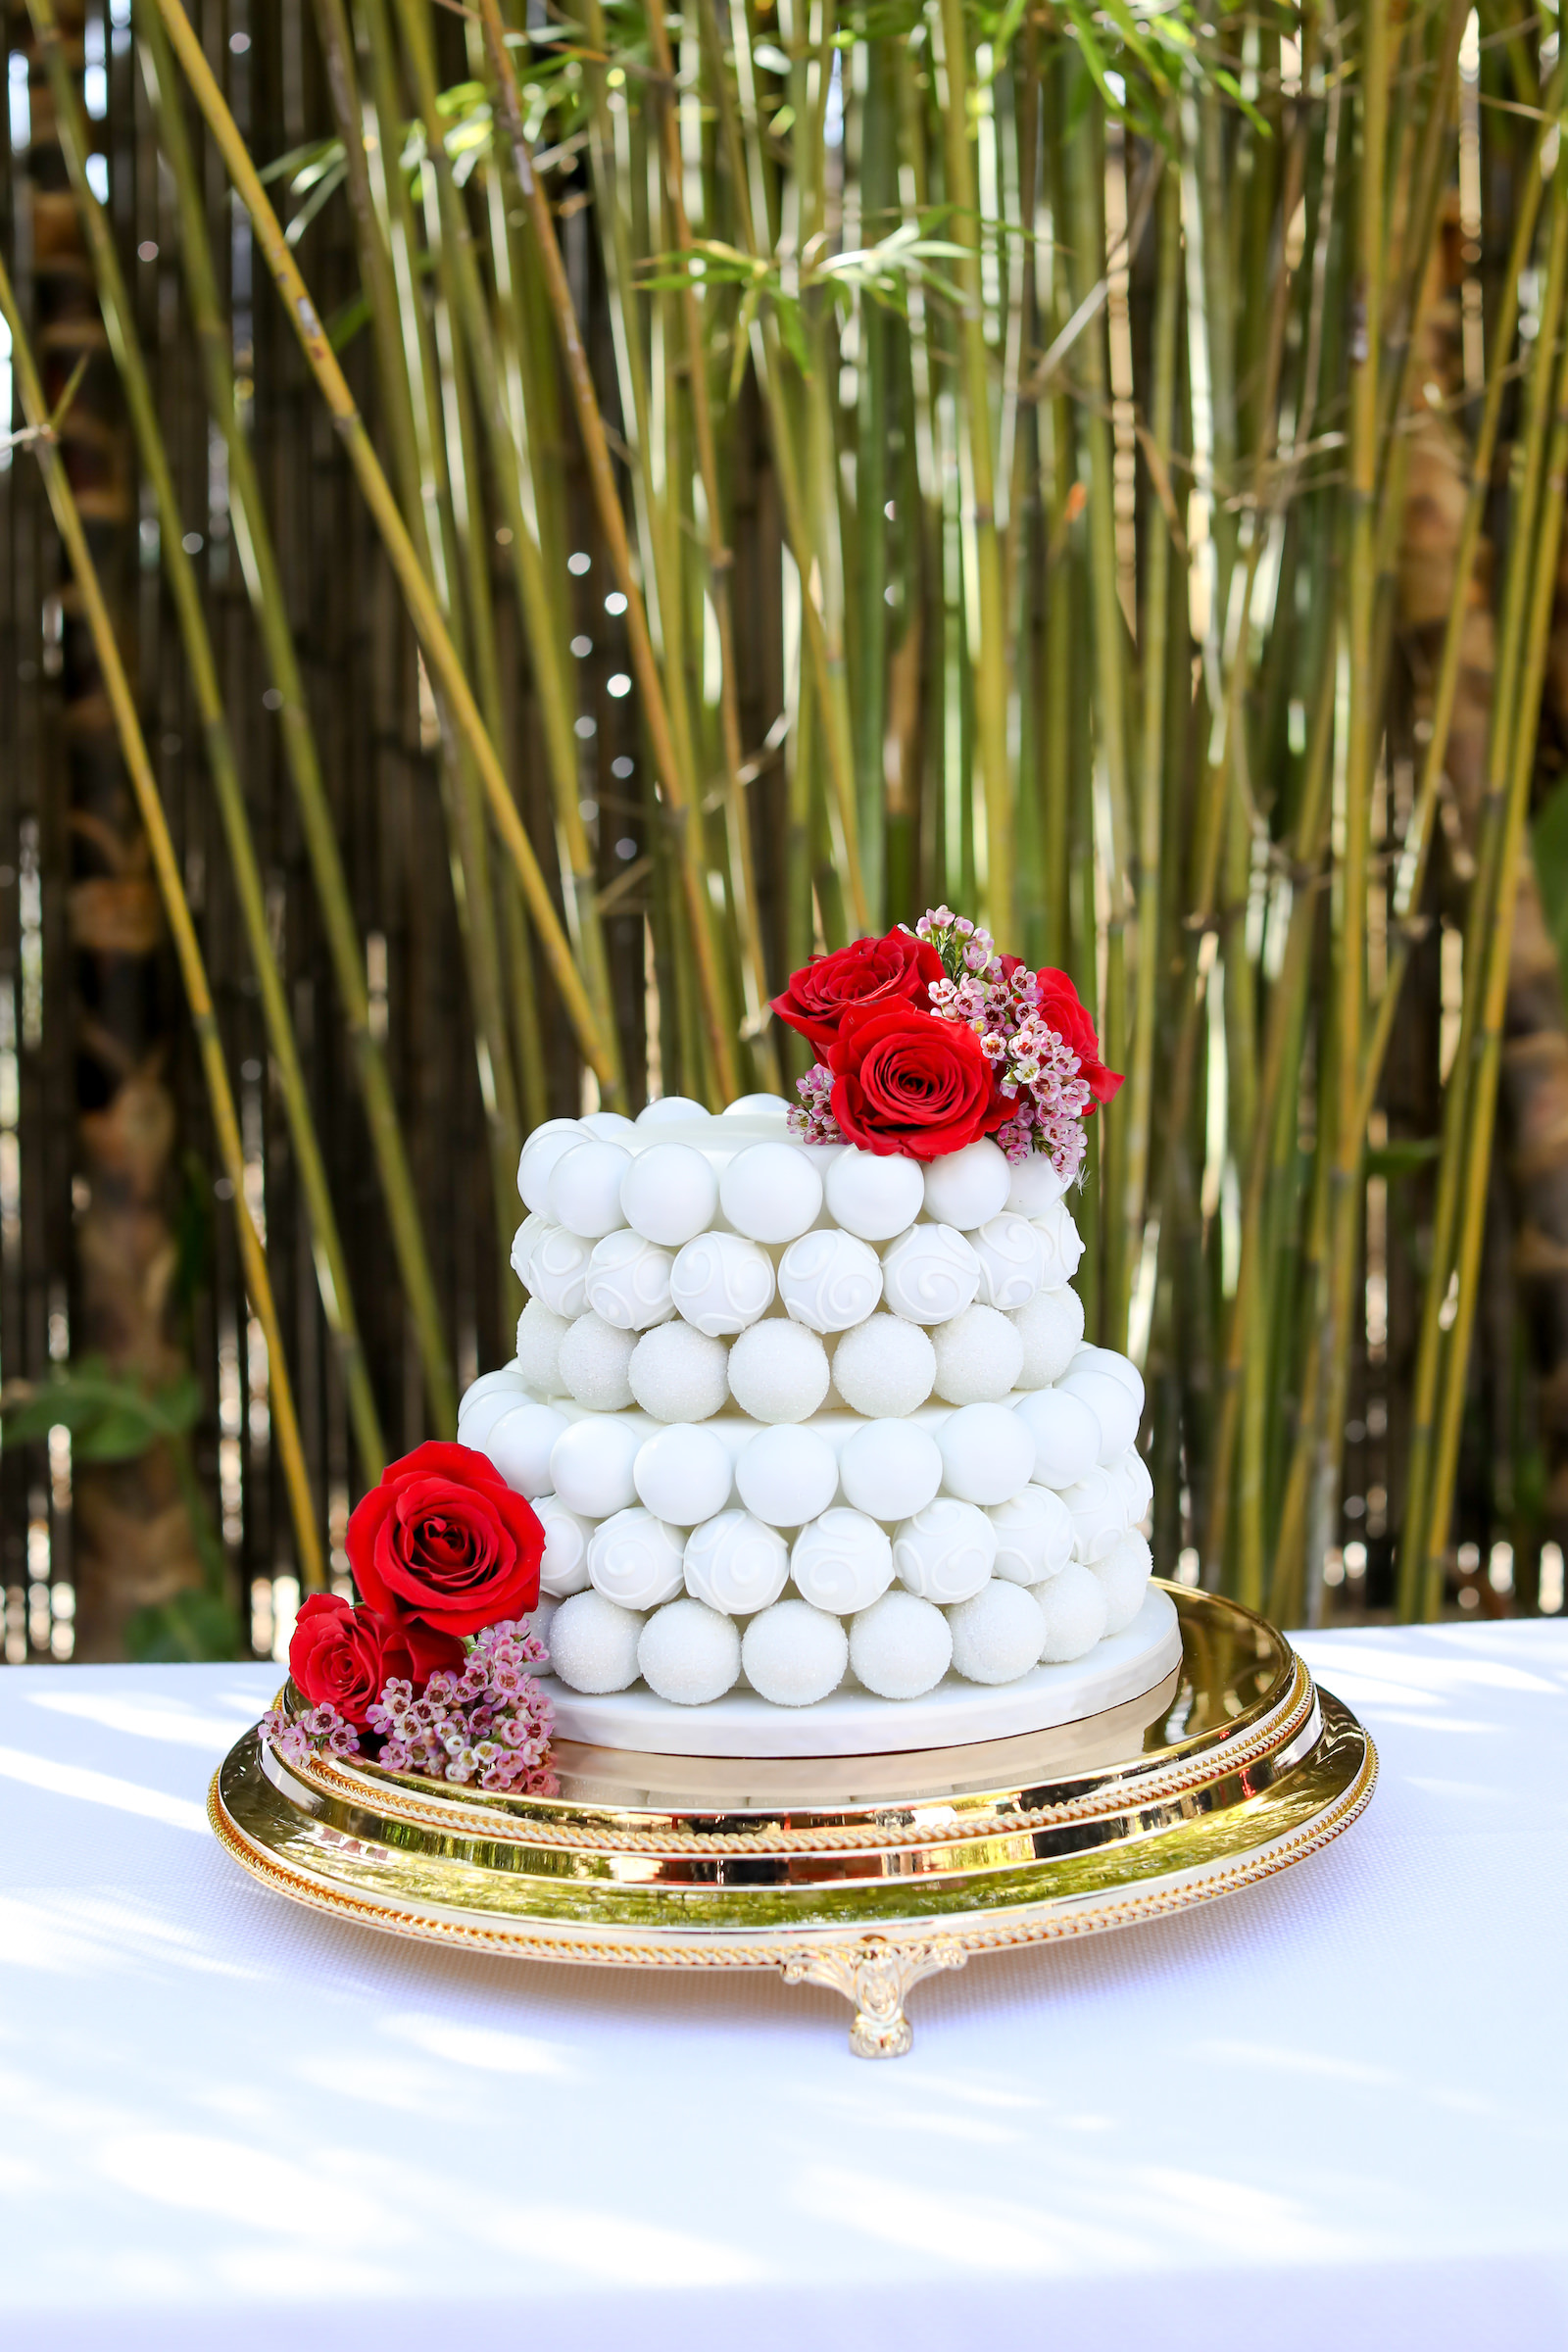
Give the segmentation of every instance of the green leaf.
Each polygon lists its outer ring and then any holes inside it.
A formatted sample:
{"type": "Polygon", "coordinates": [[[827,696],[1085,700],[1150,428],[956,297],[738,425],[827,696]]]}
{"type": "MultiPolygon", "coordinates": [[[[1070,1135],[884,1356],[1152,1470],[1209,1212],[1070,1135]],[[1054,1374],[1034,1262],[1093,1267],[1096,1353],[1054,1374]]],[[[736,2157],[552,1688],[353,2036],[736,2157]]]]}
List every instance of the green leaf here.
{"type": "Polygon", "coordinates": [[[1390,1180],[1410,1176],[1437,1160],[1441,1153],[1442,1147],[1440,1138],[1401,1139],[1385,1146],[1368,1150],[1365,1156],[1366,1173],[1390,1180]]]}

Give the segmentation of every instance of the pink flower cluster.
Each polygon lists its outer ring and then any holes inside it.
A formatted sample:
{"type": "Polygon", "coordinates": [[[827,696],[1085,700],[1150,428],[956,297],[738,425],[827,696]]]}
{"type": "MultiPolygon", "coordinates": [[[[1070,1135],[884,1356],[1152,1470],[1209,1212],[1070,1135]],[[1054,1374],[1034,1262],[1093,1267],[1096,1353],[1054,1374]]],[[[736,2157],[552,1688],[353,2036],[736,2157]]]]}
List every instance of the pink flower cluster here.
{"type": "Polygon", "coordinates": [[[1079,1176],[1085,1154],[1084,1117],[1092,1110],[1092,1087],[1081,1075],[1081,1058],[1044,1016],[1039,1001],[1039,977],[1014,957],[999,956],[990,933],[943,906],[922,915],[914,930],[939,952],[946,977],[930,984],[929,997],[934,1014],[972,1027],[994,1071],[1000,1093],[1016,1107],[994,1138],[1011,1162],[1022,1161],[1033,1150],[1047,1152],[1064,1183],[1079,1176]]]}
{"type": "Polygon", "coordinates": [[[821,1063],[816,1063],[796,1082],[800,1102],[789,1109],[788,1124],[799,1141],[815,1145],[837,1144],[844,1140],[831,1108],[831,1097],[834,1080],[833,1070],[821,1063]]]}
{"type": "Polygon", "coordinates": [[[308,1763],[314,1754],[323,1748],[340,1757],[359,1753],[359,1735],[332,1704],[324,1702],[291,1719],[278,1707],[266,1712],[257,1729],[282,1762],[298,1765],[308,1763]]]}
{"type": "Polygon", "coordinates": [[[560,1792],[556,1776],[546,1760],[554,1726],[553,1708],[530,1672],[549,1663],[542,1642],[521,1624],[504,1620],[479,1632],[461,1670],[434,1673],[417,1698],[411,1682],[391,1679],[368,1713],[369,1724],[385,1737],[378,1760],[385,1769],[412,1772],[506,1793],[552,1795],[560,1792]]]}

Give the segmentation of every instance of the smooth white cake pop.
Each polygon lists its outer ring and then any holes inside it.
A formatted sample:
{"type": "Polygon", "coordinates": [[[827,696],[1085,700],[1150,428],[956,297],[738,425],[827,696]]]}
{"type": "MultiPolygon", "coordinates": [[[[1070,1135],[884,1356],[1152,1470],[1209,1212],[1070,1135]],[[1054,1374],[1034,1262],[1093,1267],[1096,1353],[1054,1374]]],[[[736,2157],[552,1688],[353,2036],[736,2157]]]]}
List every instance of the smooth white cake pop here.
{"type": "Polygon", "coordinates": [[[1010,1316],[1023,1344],[1023,1357],[1016,1385],[1027,1390],[1046,1387],[1058,1378],[1067,1368],[1084,1330],[1084,1306],[1076,1292],[1066,1286],[1041,1292],[1010,1316]]]}
{"type": "Polygon", "coordinates": [[[734,1341],[729,1353],[728,1372],[730,1390],[744,1412],[764,1423],[800,1423],[820,1408],[830,1382],[829,1362],[821,1338],[802,1325],[776,1316],[754,1324],[734,1341]]]}
{"type": "Polygon", "coordinates": [[[592,1412],[611,1413],[630,1407],[634,1400],[627,1374],[631,1355],[637,1342],[637,1334],[618,1329],[591,1311],[573,1320],[561,1344],[558,1366],[561,1385],[573,1399],[592,1412]]]}
{"type": "Polygon", "coordinates": [[[598,1592],[625,1607],[646,1610],[669,1599],[683,1590],[683,1534],[635,1504],[612,1514],[594,1531],[588,1545],[587,1562],[590,1581],[598,1592]]]}
{"type": "Polygon", "coordinates": [[[557,1494],[549,1494],[534,1498],[533,1506],[543,1528],[546,1540],[540,1567],[541,1592],[561,1598],[588,1588],[587,1548],[594,1530],[591,1522],[567,1507],[557,1494]]]}
{"type": "Polygon", "coordinates": [[[936,1361],[932,1340],[918,1325],[887,1312],[878,1312],[840,1338],[832,1360],[833,1384],[850,1408],[871,1417],[897,1417],[910,1414],[928,1399],[934,1383],[936,1361]]]}
{"type": "Polygon", "coordinates": [[[1107,1606],[1106,1635],[1112,1637],[1131,1625],[1143,1604],[1152,1571],[1152,1553],[1143,1535],[1131,1531],[1118,1538],[1112,1548],[1094,1564],[1092,1570],[1104,1592],[1107,1606]]]}
{"type": "Polygon", "coordinates": [[[822,1209],[822,1178],[804,1153],[787,1141],[757,1142],[733,1156],[719,1178],[719,1200],[724,1216],[737,1232],[759,1242],[775,1246],[792,1241],[808,1230],[822,1209]]]}
{"type": "Polygon", "coordinates": [[[1102,1434],[1098,1418],[1081,1399],[1065,1395],[1060,1389],[1049,1388],[1024,1396],[1013,1409],[1018,1420],[1028,1430],[1036,1448],[1033,1476],[1037,1483],[1060,1491],[1085,1478],[1098,1459],[1102,1434]]]}
{"type": "Polygon", "coordinates": [[[1057,1392],[1073,1396],[1088,1406],[1096,1417],[1102,1435],[1097,1457],[1103,1464],[1118,1458],[1137,1439],[1141,1410],[1133,1394],[1121,1381],[1098,1369],[1082,1370],[1071,1367],[1056,1385],[1057,1392]]]}
{"type": "Polygon", "coordinates": [[[551,1174],[547,1204],[550,1215],[565,1229],[593,1241],[620,1228],[625,1222],[620,1204],[620,1183],[632,1163],[631,1154],[618,1145],[602,1139],[581,1142],[561,1156],[551,1174]]]}
{"type": "Polygon", "coordinates": [[[1126,1388],[1135,1402],[1141,1418],[1145,1406],[1146,1391],[1143,1376],[1130,1358],[1116,1350],[1082,1343],[1075,1350],[1070,1367],[1071,1372],[1094,1371],[1112,1377],[1126,1388]]]}
{"type": "Polygon", "coordinates": [[[531,1288],[529,1262],[534,1247],[543,1234],[551,1229],[551,1220],[541,1212],[531,1211],[523,1220],[514,1233],[510,1252],[511,1265],[519,1282],[526,1288],[531,1288]]]}
{"type": "Polygon", "coordinates": [[[1093,1564],[1109,1551],[1130,1525],[1128,1497],[1124,1481],[1118,1467],[1096,1466],[1080,1481],[1061,1490],[1061,1499],[1073,1520],[1075,1552],[1082,1562],[1093,1564]]]}
{"type": "Polygon", "coordinates": [[[668,1096],[650,1101],[638,1114],[634,1123],[639,1132],[664,1125],[706,1121],[711,1116],[706,1106],[694,1099],[681,1096],[668,1096]]]}
{"type": "Polygon", "coordinates": [[[559,1358],[561,1344],[570,1326],[568,1320],[553,1311],[541,1298],[531,1298],[522,1310],[516,1328],[516,1359],[519,1372],[528,1387],[540,1396],[560,1395],[559,1358]]]}
{"type": "Polygon", "coordinates": [[[1108,1466],[1113,1475],[1120,1475],[1127,1499],[1129,1524],[1135,1527],[1141,1526],[1151,1508],[1153,1497],[1153,1482],[1147,1462],[1137,1446],[1129,1447],[1118,1461],[1108,1466]]]}
{"type": "Polygon", "coordinates": [[[710,1607],[734,1615],[750,1615],[774,1603],[782,1592],[789,1573],[788,1547],[782,1536],[748,1511],[730,1508],[695,1528],[687,1538],[684,1554],[684,1574],[687,1591],[710,1607]]]}
{"type": "Polygon", "coordinates": [[[627,1225],[645,1240],[673,1250],[709,1229],[716,1213],[718,1197],[717,1174],[705,1154],[688,1144],[672,1141],[655,1143],[635,1154],[620,1183],[620,1206],[627,1225]]]}
{"type": "Polygon", "coordinates": [[[889,1249],[883,1258],[883,1291],[888,1307],[896,1314],[922,1325],[934,1325],[959,1314],[976,1299],[981,1278],[979,1262],[966,1238],[956,1229],[945,1224],[921,1224],[913,1227],[889,1249]]]}
{"type": "Polygon", "coordinates": [[[472,1392],[466,1396],[459,1415],[458,1430],[459,1443],[480,1451],[484,1451],[490,1432],[506,1414],[534,1400],[529,1394],[529,1385],[516,1376],[510,1376],[505,1386],[495,1388],[471,1401],[472,1392]]]}
{"type": "Polygon", "coordinates": [[[962,1500],[986,1506],[1002,1503],[1021,1492],[1029,1482],[1034,1466],[1034,1446],[1014,1411],[999,1403],[975,1403],[958,1408],[942,1425],[935,1438],[943,1458],[945,1491],[962,1500]]]}
{"type": "Polygon", "coordinates": [[[538,1238],[530,1253],[528,1287],[536,1298],[541,1298],[554,1313],[569,1321],[584,1311],[586,1303],[586,1277],[592,1251],[591,1242],[556,1224],[538,1238]]]}
{"type": "Polygon", "coordinates": [[[702,1705],[719,1698],[735,1685],[741,1670],[741,1636],[731,1619],[693,1597],[680,1597],[658,1609],[643,1627],[638,1645],[638,1663],[643,1678],[659,1697],[675,1704],[702,1705]]]}
{"type": "Polygon", "coordinates": [[[946,1674],[954,1652],[951,1631],[941,1609],[910,1592],[896,1589],[855,1615],[850,1628],[850,1660],[859,1681],[877,1696],[898,1700],[917,1697],[935,1687],[946,1674]]]}
{"type": "Polygon", "coordinates": [[[519,1364],[514,1361],[479,1376],[466,1389],[459,1403],[459,1418],[465,1418],[481,1401],[494,1395],[512,1393],[516,1401],[515,1392],[528,1385],[525,1374],[519,1364]]]}
{"type": "Polygon", "coordinates": [[[786,1120],[791,1106],[785,1098],[772,1093],[762,1092],[745,1095],[726,1105],[721,1116],[774,1117],[781,1123],[786,1120]]]}
{"type": "Polygon", "coordinates": [[[838,1687],[849,1659],[849,1640],[837,1617],[795,1597],[776,1601],[752,1619],[742,1640],[742,1665],[748,1681],[760,1696],[773,1704],[800,1707],[818,1702],[838,1687]]]}
{"type": "Polygon", "coordinates": [[[625,1690],[638,1676],[637,1647],[644,1620],[638,1613],[614,1603],[597,1591],[587,1590],[563,1600],[550,1625],[550,1650],[553,1672],[569,1688],[592,1695],[625,1690]]]}
{"type": "Polygon", "coordinates": [[[707,1337],[685,1322],[673,1321],[656,1327],[639,1339],[628,1367],[628,1380],[638,1406],[658,1420],[670,1423],[706,1421],[728,1400],[727,1350],[721,1341],[707,1337]]]}
{"type": "Polygon", "coordinates": [[[1042,1288],[1055,1289],[1071,1281],[1082,1258],[1084,1244],[1063,1200],[1031,1221],[1042,1238],[1045,1252],[1042,1288]]]}
{"type": "Polygon", "coordinates": [[[778,1293],[791,1318],[816,1333],[841,1333],[865,1320],[876,1307],[881,1298],[882,1268],[875,1251],[864,1242],[832,1227],[806,1233],[790,1244],[778,1264],[778,1293]]]}
{"type": "Polygon", "coordinates": [[[988,1220],[968,1237],[981,1267],[979,1301],[1006,1312],[1024,1307],[1042,1289],[1045,1271],[1045,1250],[1041,1235],[1028,1220],[1012,1212],[1004,1212],[988,1220]]]}
{"type": "Polygon", "coordinates": [[[688,1423],[665,1426],[644,1441],[632,1466],[638,1499],[661,1519],[688,1529],[725,1509],[733,1482],[733,1462],[729,1448],[710,1428],[688,1423]]]}
{"type": "Polygon", "coordinates": [[[737,1335],[763,1315],[774,1295],[773,1261],[757,1243],[736,1234],[710,1231],[686,1244],[676,1257],[671,1278],[671,1296],[682,1318],[707,1337],[737,1335]]]}
{"type": "Polygon", "coordinates": [[[669,1317],[674,1312],[669,1284],[674,1261],[671,1253],[633,1232],[622,1228],[595,1244],[584,1283],[588,1306],[618,1330],[639,1333],[669,1317]]]}
{"type": "Polygon", "coordinates": [[[951,1497],[939,1497],[899,1525],[894,1538],[894,1562],[897,1579],[906,1589],[934,1603],[947,1604],[966,1599],[989,1581],[998,1549],[998,1533],[990,1518],[975,1506],[951,1497]]]}
{"type": "Polygon", "coordinates": [[[625,1139],[635,1134],[635,1122],[624,1114],[612,1111],[599,1111],[583,1115],[579,1122],[585,1134],[592,1139],[623,1144],[625,1139]]]}
{"type": "Polygon", "coordinates": [[[549,1181],[560,1158],[586,1139],[578,1122],[574,1120],[553,1120],[534,1130],[523,1147],[518,1163],[517,1188],[524,1204],[530,1211],[544,1212],[547,1207],[549,1181]]]}
{"type": "Polygon", "coordinates": [[[551,1490],[554,1484],[550,1468],[553,1449],[567,1426],[564,1416],[544,1404],[522,1403],[499,1418],[490,1430],[481,1448],[510,1487],[530,1499],[551,1490]]]}
{"type": "Polygon", "coordinates": [[[873,1519],[853,1508],[835,1506],[802,1529],[791,1549],[791,1575],[802,1595],[818,1608],[847,1613],[869,1606],[893,1580],[892,1544],[886,1533],[873,1519]]]}
{"type": "Polygon", "coordinates": [[[919,1163],[899,1153],[877,1154],[852,1148],[834,1160],[827,1170],[824,1189],[827,1208],[836,1225],[867,1242],[887,1241],[904,1231],[919,1215],[924,1196],[924,1181],[919,1163]]]}
{"type": "Polygon", "coordinates": [[[648,1431],[628,1416],[589,1414],[566,1424],[551,1448],[548,1484],[568,1507],[594,1520],[604,1519],[635,1503],[633,1463],[648,1431]]]}
{"type": "Polygon", "coordinates": [[[932,1501],[943,1480],[944,1462],[938,1445],[929,1432],[905,1419],[880,1418],[852,1433],[839,1453],[839,1482],[847,1503],[876,1520],[889,1521],[910,1518],[932,1501]]]}
{"type": "Polygon", "coordinates": [[[1000,1685],[1012,1682],[1038,1664],[1045,1629],[1034,1591],[1007,1580],[994,1579],[978,1592],[945,1612],[952,1632],[954,1669],[967,1680],[984,1685],[1000,1685]]]}
{"type": "Polygon", "coordinates": [[[772,1526],[801,1526],[830,1507],[838,1489],[838,1462],[833,1447],[819,1433],[797,1426],[782,1425],[760,1431],[745,1445],[736,1463],[735,1484],[742,1501],[756,1518],[772,1526]]]}
{"type": "Polygon", "coordinates": [[[935,1391],[941,1398],[957,1405],[1000,1400],[1009,1395],[1019,1378],[1023,1357],[1023,1344],[1010,1320],[992,1306],[976,1303],[946,1323],[936,1326],[931,1335],[936,1360],[935,1391]]]}
{"type": "Polygon", "coordinates": [[[1043,1663],[1066,1663],[1088,1654],[1104,1633],[1108,1615],[1105,1592],[1092,1570],[1076,1560],[1054,1577],[1031,1589],[1045,1626],[1045,1639],[1039,1655],[1043,1663]]]}
{"type": "Polygon", "coordinates": [[[1011,1179],[1008,1163],[1001,1149],[988,1138],[980,1138],[960,1151],[935,1158],[926,1165],[923,1180],[925,1214],[932,1220],[966,1232],[978,1227],[1004,1208],[1011,1179]]]}
{"type": "Polygon", "coordinates": [[[1065,1195],[1066,1187],[1048,1153],[1032,1150],[1022,1160],[1009,1163],[1009,1182],[1005,1207],[1010,1211],[1032,1218],[1045,1215],[1065,1195]]]}
{"type": "Polygon", "coordinates": [[[998,1536],[995,1574],[1019,1585],[1032,1586],[1060,1572],[1073,1557],[1076,1532],[1071,1513],[1058,1494],[1033,1483],[1005,1503],[993,1506],[989,1515],[998,1536]]]}

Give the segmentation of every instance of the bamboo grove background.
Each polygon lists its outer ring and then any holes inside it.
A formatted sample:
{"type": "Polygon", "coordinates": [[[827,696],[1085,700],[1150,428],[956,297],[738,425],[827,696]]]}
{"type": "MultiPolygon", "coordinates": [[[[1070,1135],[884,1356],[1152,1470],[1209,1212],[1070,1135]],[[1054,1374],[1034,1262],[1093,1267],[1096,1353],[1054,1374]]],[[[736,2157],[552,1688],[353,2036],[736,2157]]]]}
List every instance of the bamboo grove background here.
{"type": "Polygon", "coordinates": [[[808,954],[946,900],[1076,978],[1127,1087],[1097,1130],[1080,1216],[1090,1326],[1147,1365],[1157,1563],[1282,1616],[1561,1608],[1568,1522],[1567,609],[1558,610],[1567,426],[1568,167],[1556,15],[1511,0],[1255,8],[698,0],[669,18],[597,0],[440,0],[14,1],[7,19],[11,162],[0,227],[12,398],[0,481],[0,1541],[8,1658],[271,1650],[304,1586],[342,1575],[346,1512],[385,1457],[450,1427],[456,1391],[510,1350],[518,1138],[560,1111],[790,1084],[800,1059],[765,999],[808,954]]]}

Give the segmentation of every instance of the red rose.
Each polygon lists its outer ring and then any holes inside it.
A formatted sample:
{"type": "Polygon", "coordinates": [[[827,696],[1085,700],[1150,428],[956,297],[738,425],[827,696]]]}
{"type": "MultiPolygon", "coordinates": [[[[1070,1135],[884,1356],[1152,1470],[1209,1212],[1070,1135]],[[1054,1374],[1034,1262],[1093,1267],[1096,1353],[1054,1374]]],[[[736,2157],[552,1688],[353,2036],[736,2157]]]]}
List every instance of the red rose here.
{"type": "Polygon", "coordinates": [[[1101,1058],[1097,1031],[1068,975],[1049,966],[1036,974],[1036,1000],[1039,1013],[1049,1027],[1057,1033],[1080,1061],[1080,1075],[1088,1083],[1094,1104],[1107,1104],[1123,1082],[1122,1075],[1109,1072],[1101,1058]]]}
{"type": "Polygon", "coordinates": [[[928,985],[944,976],[940,956],[930,944],[897,927],[881,939],[861,939],[833,954],[817,957],[793,975],[786,991],[771,1002],[778,1016],[808,1039],[819,1057],[824,1059],[847,1011],[907,1004],[922,1012],[929,1009],[928,985]]]}
{"type": "Polygon", "coordinates": [[[458,1444],[431,1441],[386,1468],[380,1484],[363,1497],[350,1518],[345,1542],[356,1582],[365,1600],[400,1622],[416,1619],[440,1634],[460,1636],[529,1613],[537,1604],[544,1531],[528,1502],[509,1488],[486,1456],[458,1444]]]}
{"type": "Polygon", "coordinates": [[[901,1006],[848,1012],[827,1056],[834,1075],[830,1109],[847,1141],[884,1156],[897,1152],[926,1160],[956,1152],[1003,1123],[1011,1107],[1000,1094],[976,1034],[966,1025],[901,1006]]]}
{"type": "Polygon", "coordinates": [[[289,1671],[295,1685],[311,1707],[329,1702],[355,1729],[366,1729],[368,1706],[378,1698],[387,1681],[396,1677],[421,1685],[436,1668],[461,1665],[464,1649],[456,1640],[399,1624],[367,1606],[356,1607],[340,1595],[314,1593],[301,1605],[289,1650],[289,1671]]]}

